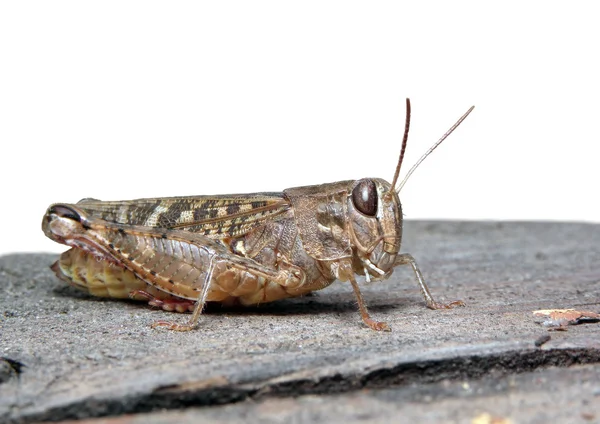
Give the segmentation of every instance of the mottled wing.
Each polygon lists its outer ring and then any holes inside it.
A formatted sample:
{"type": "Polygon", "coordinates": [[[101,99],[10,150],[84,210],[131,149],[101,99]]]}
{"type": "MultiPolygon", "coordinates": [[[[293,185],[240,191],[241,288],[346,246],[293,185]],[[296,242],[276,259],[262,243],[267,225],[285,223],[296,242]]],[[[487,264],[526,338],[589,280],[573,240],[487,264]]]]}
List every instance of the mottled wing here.
{"type": "Polygon", "coordinates": [[[93,199],[84,199],[77,203],[76,207],[84,211],[88,216],[119,224],[136,225],[155,228],[178,229],[202,234],[214,238],[235,237],[245,234],[253,228],[289,210],[291,206],[281,193],[253,193],[228,195],[157,198],[140,199],[127,201],[101,201],[93,199]]]}

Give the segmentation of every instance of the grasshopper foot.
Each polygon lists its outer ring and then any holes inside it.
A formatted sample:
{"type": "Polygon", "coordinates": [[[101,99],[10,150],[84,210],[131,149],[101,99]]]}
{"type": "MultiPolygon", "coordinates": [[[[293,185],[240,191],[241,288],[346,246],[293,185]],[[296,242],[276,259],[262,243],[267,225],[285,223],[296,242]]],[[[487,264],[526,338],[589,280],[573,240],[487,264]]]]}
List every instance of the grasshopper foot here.
{"type": "Polygon", "coordinates": [[[391,331],[391,327],[385,322],[381,322],[373,320],[370,318],[365,319],[363,316],[363,319],[365,323],[365,324],[375,331],[387,331],[387,332],[391,331]]]}
{"type": "Polygon", "coordinates": [[[167,329],[175,331],[181,331],[181,332],[194,330],[195,325],[193,324],[188,323],[186,324],[182,324],[174,322],[164,321],[157,321],[151,325],[151,328],[163,327],[167,327],[167,329]]]}
{"type": "Polygon", "coordinates": [[[191,319],[186,323],[182,324],[174,322],[166,321],[158,321],[152,324],[151,328],[163,327],[167,327],[167,329],[175,331],[181,331],[181,332],[193,330],[196,327],[204,305],[204,301],[198,301],[195,306],[193,312],[191,319]]]}
{"type": "Polygon", "coordinates": [[[431,302],[427,302],[427,307],[434,310],[441,309],[451,309],[458,306],[462,307],[466,306],[464,302],[460,300],[454,301],[449,303],[445,303],[437,302],[432,300],[431,302]]]}

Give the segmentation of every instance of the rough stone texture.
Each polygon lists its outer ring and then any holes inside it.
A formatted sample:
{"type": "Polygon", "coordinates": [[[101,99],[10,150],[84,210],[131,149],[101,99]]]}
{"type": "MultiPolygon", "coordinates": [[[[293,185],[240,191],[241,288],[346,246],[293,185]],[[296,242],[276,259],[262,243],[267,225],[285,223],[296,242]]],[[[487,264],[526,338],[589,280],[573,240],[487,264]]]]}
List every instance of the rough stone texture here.
{"type": "Polygon", "coordinates": [[[184,320],[185,316],[155,310],[138,303],[91,298],[57,280],[48,268],[56,256],[45,254],[13,255],[0,257],[0,422],[27,422],[112,416],[111,422],[224,422],[233,421],[290,422],[330,422],[389,421],[401,417],[419,422],[468,422],[484,413],[518,422],[600,422],[600,323],[591,323],[568,327],[568,331],[547,331],[531,313],[536,309],[571,308],[600,312],[600,225],[557,223],[407,222],[403,250],[414,254],[437,301],[463,299],[468,307],[445,311],[426,310],[410,269],[399,268],[389,281],[363,285],[363,292],[374,317],[388,322],[394,331],[382,334],[367,329],[361,322],[350,286],[338,283],[313,296],[282,301],[252,309],[225,309],[213,306],[201,320],[201,329],[186,334],[150,329],[149,324],[158,319],[184,320]]]}

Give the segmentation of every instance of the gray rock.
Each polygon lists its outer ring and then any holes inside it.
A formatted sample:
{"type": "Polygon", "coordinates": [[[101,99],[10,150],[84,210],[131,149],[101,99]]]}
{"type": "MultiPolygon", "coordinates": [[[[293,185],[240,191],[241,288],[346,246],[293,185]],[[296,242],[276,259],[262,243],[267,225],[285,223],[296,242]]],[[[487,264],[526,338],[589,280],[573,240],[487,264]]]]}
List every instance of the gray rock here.
{"type": "Polygon", "coordinates": [[[168,319],[183,320],[187,317],[152,309],[140,303],[92,298],[57,280],[48,268],[57,255],[39,254],[8,255],[0,258],[0,421],[17,423],[139,414],[122,418],[130,422],[234,422],[324,422],[391,421],[399,417],[418,422],[466,422],[478,417],[510,418],[514,422],[600,421],[600,324],[592,322],[550,332],[532,317],[533,310],[570,308],[600,312],[600,225],[567,223],[408,222],[402,251],[415,255],[436,300],[464,300],[468,307],[434,312],[425,308],[411,269],[400,269],[386,282],[363,284],[363,292],[373,317],[391,324],[392,333],[377,333],[363,326],[350,285],[338,283],[312,296],[286,300],[247,309],[209,308],[196,332],[178,333],[148,327],[153,321],[168,319]]]}

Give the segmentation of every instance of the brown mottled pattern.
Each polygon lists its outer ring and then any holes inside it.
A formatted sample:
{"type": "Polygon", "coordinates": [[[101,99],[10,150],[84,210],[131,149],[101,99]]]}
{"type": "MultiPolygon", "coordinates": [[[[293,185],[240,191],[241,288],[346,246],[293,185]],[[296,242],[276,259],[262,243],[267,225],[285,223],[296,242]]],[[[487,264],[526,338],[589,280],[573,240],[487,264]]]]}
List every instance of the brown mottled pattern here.
{"type": "Polygon", "coordinates": [[[100,201],[92,199],[85,199],[77,204],[87,215],[114,223],[130,225],[141,225],[153,228],[178,229],[199,233],[210,237],[217,238],[242,235],[259,225],[266,219],[274,217],[288,210],[291,206],[281,193],[256,193],[247,195],[198,196],[146,199],[142,199],[127,201],[100,201]]]}
{"type": "Polygon", "coordinates": [[[148,218],[161,203],[162,199],[140,199],[132,201],[122,201],[104,202],[94,199],[84,199],[77,203],[78,206],[91,216],[103,219],[110,222],[134,225],[139,225],[146,221],[148,218]]]}

